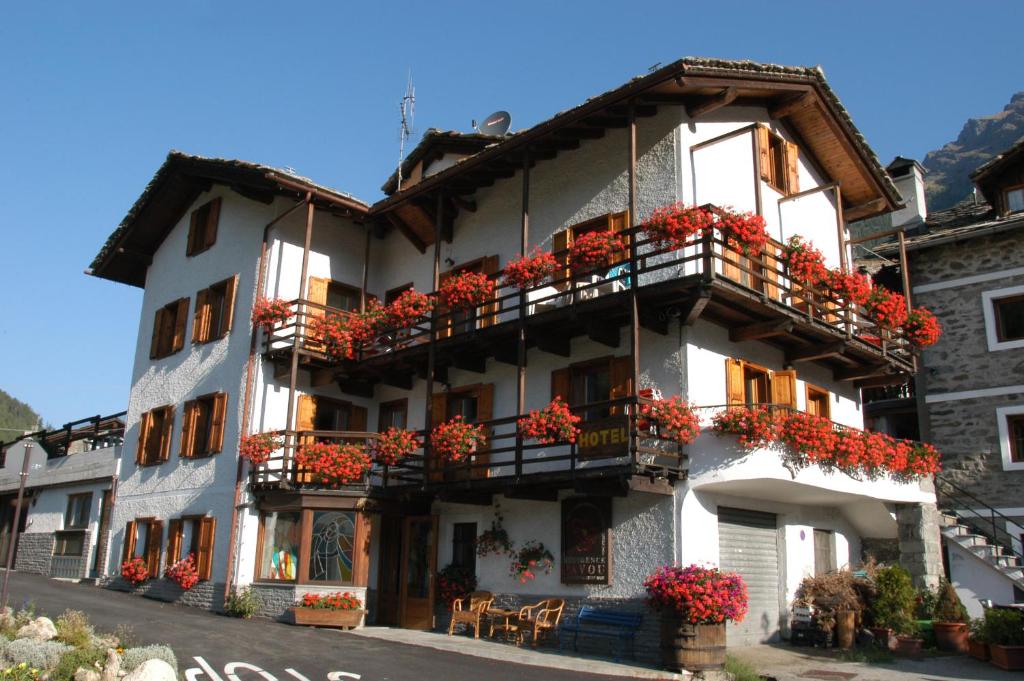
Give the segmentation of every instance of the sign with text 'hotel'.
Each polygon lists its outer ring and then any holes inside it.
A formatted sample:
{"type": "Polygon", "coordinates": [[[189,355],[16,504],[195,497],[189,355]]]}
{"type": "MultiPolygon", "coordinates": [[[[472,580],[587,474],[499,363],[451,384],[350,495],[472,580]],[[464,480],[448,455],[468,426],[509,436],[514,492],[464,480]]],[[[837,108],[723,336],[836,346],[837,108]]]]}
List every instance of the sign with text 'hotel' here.
{"type": "Polygon", "coordinates": [[[580,433],[577,439],[577,450],[579,459],[603,458],[621,456],[627,456],[629,449],[628,424],[627,415],[618,415],[596,420],[584,421],[579,424],[580,433]]]}

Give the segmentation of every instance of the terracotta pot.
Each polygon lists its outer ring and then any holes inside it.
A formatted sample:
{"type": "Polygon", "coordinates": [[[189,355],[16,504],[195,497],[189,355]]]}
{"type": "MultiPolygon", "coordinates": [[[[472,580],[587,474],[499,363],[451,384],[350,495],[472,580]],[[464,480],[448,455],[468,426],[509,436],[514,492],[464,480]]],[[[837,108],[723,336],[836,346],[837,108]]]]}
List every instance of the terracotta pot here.
{"type": "Polygon", "coordinates": [[[1008,646],[997,644],[989,644],[990,661],[994,665],[1004,670],[1011,671],[1020,671],[1024,670],[1024,646],[1008,646]]]}
{"type": "Polygon", "coordinates": [[[923,639],[910,636],[898,635],[896,641],[894,651],[897,655],[908,657],[920,657],[923,645],[923,639]]]}
{"type": "Polygon", "coordinates": [[[935,634],[937,648],[943,651],[954,652],[962,654],[966,653],[968,648],[967,638],[968,634],[967,624],[959,622],[933,622],[933,630],[935,634]]]}
{"type": "Polygon", "coordinates": [[[836,612],[836,634],[837,644],[839,648],[848,650],[854,648],[856,628],[855,626],[856,616],[856,612],[852,610],[842,610],[836,612]]]}
{"type": "Polygon", "coordinates": [[[968,638],[968,654],[972,657],[981,661],[986,661],[990,659],[989,645],[985,642],[968,638]]]}
{"type": "Polygon", "coordinates": [[[875,637],[876,642],[878,646],[886,650],[892,650],[895,644],[894,630],[887,628],[883,628],[873,627],[869,629],[875,637]]]}
{"type": "Polygon", "coordinates": [[[720,670],[724,668],[726,645],[726,624],[692,624],[684,623],[681,617],[673,613],[663,612],[660,623],[660,644],[663,666],[668,670],[678,672],[683,670],[694,671],[720,670]]]}
{"type": "Polygon", "coordinates": [[[321,608],[314,608],[294,607],[289,610],[293,615],[295,624],[307,626],[328,627],[335,627],[348,629],[360,626],[366,611],[362,609],[356,610],[333,610],[321,608]]]}

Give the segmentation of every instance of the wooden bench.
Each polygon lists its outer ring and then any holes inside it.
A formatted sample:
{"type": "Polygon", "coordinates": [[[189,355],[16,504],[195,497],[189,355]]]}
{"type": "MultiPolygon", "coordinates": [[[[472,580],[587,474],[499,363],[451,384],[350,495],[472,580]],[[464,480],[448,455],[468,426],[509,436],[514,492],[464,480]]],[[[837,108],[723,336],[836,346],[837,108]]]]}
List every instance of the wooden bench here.
{"type": "MultiPolygon", "coordinates": [[[[638,613],[603,610],[599,610],[589,606],[585,606],[580,609],[575,617],[562,624],[561,632],[573,634],[573,650],[577,650],[578,638],[580,634],[606,637],[618,639],[621,644],[622,652],[626,652],[627,646],[631,658],[635,658],[634,646],[636,633],[642,623],[642,614],[638,613]]],[[[622,655],[613,649],[614,661],[619,662],[622,655]]],[[[566,637],[559,635],[559,645],[560,651],[566,637]]]]}

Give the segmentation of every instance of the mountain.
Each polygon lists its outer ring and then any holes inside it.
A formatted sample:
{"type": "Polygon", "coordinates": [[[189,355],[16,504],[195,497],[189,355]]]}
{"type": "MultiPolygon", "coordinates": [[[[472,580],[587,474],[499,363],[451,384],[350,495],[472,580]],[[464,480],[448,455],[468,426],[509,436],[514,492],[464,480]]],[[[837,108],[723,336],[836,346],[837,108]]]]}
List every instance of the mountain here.
{"type": "Polygon", "coordinates": [[[28,405],[16,399],[4,391],[0,389],[0,442],[6,442],[12,440],[22,434],[25,429],[35,429],[41,426],[41,416],[28,405]]]}
{"type": "Polygon", "coordinates": [[[968,119],[956,140],[928,153],[922,163],[926,170],[926,191],[929,211],[937,211],[951,207],[970,195],[974,189],[969,174],[983,163],[1024,137],[1024,92],[1017,92],[1001,112],[990,116],[968,119]]]}

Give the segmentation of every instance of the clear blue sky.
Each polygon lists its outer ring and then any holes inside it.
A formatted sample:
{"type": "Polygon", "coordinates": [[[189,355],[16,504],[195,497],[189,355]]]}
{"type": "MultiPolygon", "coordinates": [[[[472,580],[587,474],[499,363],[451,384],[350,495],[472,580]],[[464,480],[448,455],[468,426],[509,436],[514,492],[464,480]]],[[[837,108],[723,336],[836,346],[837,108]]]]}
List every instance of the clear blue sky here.
{"type": "Polygon", "coordinates": [[[883,162],[898,154],[917,157],[955,137],[966,118],[997,112],[1024,83],[1017,32],[1024,21],[1024,4],[1017,2],[776,2],[508,2],[224,2],[181,0],[171,3],[44,2],[6,3],[0,23],[0,301],[0,387],[33,406],[52,424],[126,407],[142,290],[85,276],[83,271],[171,149],[292,167],[315,180],[372,201],[397,160],[397,107],[411,67],[417,91],[416,126],[469,130],[470,120],[502,108],[513,113],[513,129],[529,126],[648,69],[688,54],[804,65],[819,64],[883,162]]]}

